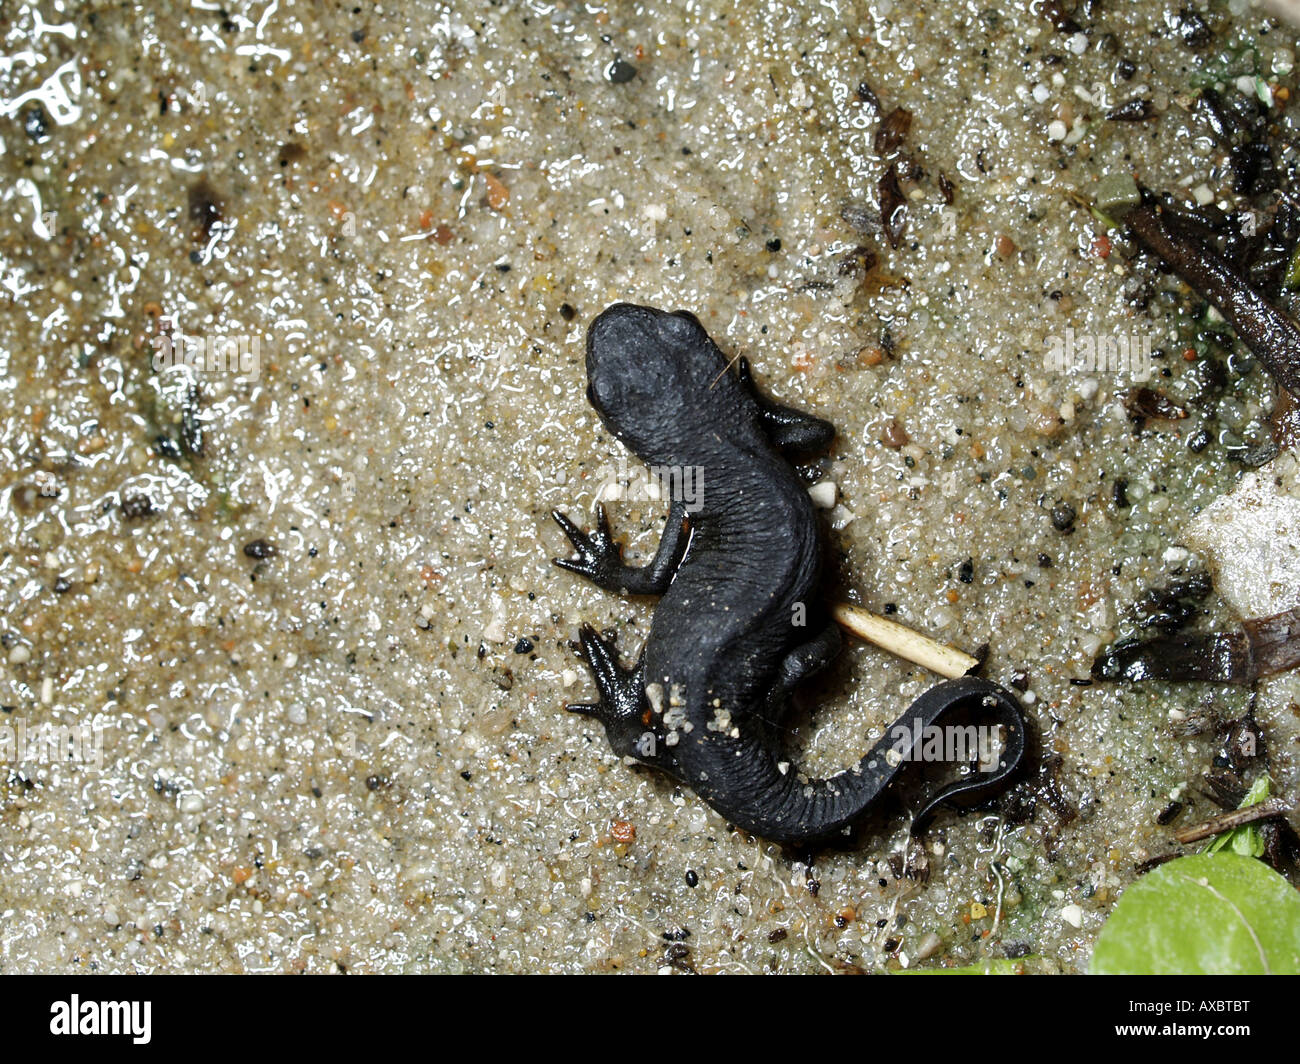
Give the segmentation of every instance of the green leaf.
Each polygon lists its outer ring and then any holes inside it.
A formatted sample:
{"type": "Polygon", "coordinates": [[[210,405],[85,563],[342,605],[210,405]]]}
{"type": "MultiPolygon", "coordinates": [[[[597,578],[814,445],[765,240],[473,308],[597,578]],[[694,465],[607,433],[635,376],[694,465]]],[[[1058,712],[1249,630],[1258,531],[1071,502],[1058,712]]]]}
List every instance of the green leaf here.
{"type": "Polygon", "coordinates": [[[1297,245],[1290,258],[1283,282],[1283,286],[1290,289],[1300,287],[1300,245],[1297,245]]]}
{"type": "Polygon", "coordinates": [[[1188,855],[1160,865],[1126,889],[1097,940],[1089,970],[1094,974],[1300,974],[1300,893],[1263,862],[1231,852],[1188,855]]]}
{"type": "MultiPolygon", "coordinates": [[[[1248,824],[1220,833],[1201,851],[1205,853],[1215,853],[1229,847],[1234,852],[1244,856],[1261,857],[1266,850],[1263,836],[1257,824],[1248,824]]],[[[1239,805],[1238,810],[1261,803],[1269,797],[1271,781],[1267,775],[1261,775],[1256,780],[1245,797],[1239,805]]]]}

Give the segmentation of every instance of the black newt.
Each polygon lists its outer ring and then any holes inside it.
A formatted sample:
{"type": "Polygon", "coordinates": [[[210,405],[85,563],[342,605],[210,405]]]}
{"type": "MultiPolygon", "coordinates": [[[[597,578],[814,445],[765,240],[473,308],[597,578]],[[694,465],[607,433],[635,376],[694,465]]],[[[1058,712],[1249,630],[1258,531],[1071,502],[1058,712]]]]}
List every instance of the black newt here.
{"type": "MultiPolygon", "coordinates": [[[[584,624],[579,639],[599,690],[600,702],[565,707],[601,721],[614,752],[677,777],[736,827],[778,843],[801,844],[822,841],[847,829],[881,797],[907,763],[913,742],[900,743],[896,724],[856,766],[827,779],[806,779],[780,754],[779,731],[796,685],[828,664],[840,650],[840,631],[813,599],[820,576],[823,549],[811,500],[785,453],[810,453],[826,449],[835,435],[831,423],[773,401],[758,390],[743,357],[734,370],[692,313],[616,303],[593,320],[586,339],[587,396],[608,430],[655,470],[697,471],[698,497],[690,502],[674,494],[658,551],[646,567],[626,566],[601,507],[595,531],[585,534],[558,510],[553,515],[578,554],[555,562],[612,592],[661,596],[638,663],[624,669],[612,642],[584,624]]],[[[963,775],[922,797],[912,831],[922,830],[941,804],[973,804],[1004,788],[1024,757],[1026,728],[1023,712],[1011,694],[993,682],[969,676],[941,683],[918,697],[901,719],[917,742],[953,710],[1004,728],[1000,759],[980,772],[961,755],[963,775]]]]}

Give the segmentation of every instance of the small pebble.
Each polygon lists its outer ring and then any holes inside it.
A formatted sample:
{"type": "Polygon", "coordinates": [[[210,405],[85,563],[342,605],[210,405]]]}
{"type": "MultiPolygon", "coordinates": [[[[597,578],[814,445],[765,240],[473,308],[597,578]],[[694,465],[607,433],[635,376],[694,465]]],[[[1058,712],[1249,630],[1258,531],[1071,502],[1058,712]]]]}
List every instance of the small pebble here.
{"type": "Polygon", "coordinates": [[[624,84],[631,81],[637,75],[637,68],[621,58],[617,58],[605,69],[605,76],[610,83],[617,84],[624,84]]]}
{"type": "Polygon", "coordinates": [[[839,531],[846,527],[854,521],[857,516],[855,512],[841,504],[835,506],[831,513],[831,525],[834,530],[839,531]]]}
{"type": "Polygon", "coordinates": [[[1052,527],[1063,534],[1070,534],[1074,529],[1075,522],[1077,518],[1077,512],[1073,506],[1062,502],[1053,507],[1051,514],[1052,527]]]}
{"type": "Polygon", "coordinates": [[[276,547],[264,538],[258,538],[244,545],[243,552],[248,558],[263,559],[270,557],[276,553],[276,547]]]}
{"type": "Polygon", "coordinates": [[[38,143],[48,139],[48,122],[44,110],[38,105],[34,105],[24,112],[23,120],[24,130],[30,139],[38,143]]]}
{"type": "Polygon", "coordinates": [[[823,480],[809,488],[809,495],[815,506],[821,509],[831,509],[835,505],[837,498],[837,486],[834,481],[823,480]]]}
{"type": "Polygon", "coordinates": [[[943,942],[938,934],[931,932],[925,935],[917,948],[915,959],[920,960],[928,959],[938,953],[943,948],[943,942]]]}
{"type": "Polygon", "coordinates": [[[885,425],[882,437],[882,442],[892,449],[899,449],[906,445],[909,441],[908,433],[897,419],[891,418],[885,425]]]}

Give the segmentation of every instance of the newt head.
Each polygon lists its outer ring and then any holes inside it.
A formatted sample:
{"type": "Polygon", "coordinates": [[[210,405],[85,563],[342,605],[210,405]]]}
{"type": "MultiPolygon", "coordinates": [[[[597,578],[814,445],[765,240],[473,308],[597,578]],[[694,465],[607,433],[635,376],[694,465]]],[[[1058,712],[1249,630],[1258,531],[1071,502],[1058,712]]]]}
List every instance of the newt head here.
{"type": "Polygon", "coordinates": [[[587,333],[586,364],[588,379],[587,398],[611,432],[645,460],[666,454],[679,434],[699,433],[701,425],[718,420],[728,400],[736,401],[738,390],[725,358],[696,317],[687,311],[672,312],[621,302],[608,307],[594,319],[587,333]],[[706,403],[709,411],[717,411],[712,418],[706,416],[706,403]]]}

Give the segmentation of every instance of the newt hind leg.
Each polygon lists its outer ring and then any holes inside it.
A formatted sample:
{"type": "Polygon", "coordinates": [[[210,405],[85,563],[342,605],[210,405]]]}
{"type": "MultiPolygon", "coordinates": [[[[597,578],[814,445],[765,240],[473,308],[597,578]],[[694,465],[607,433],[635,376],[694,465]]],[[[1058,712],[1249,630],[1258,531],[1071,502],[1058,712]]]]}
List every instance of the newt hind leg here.
{"type": "Polygon", "coordinates": [[[827,667],[838,654],[842,646],[842,639],[838,626],[831,622],[810,640],[790,650],[779,666],[776,678],[766,697],[761,715],[770,725],[778,724],[790,709],[790,698],[796,688],[807,679],[827,667]]]}
{"type": "Polygon", "coordinates": [[[645,687],[642,662],[628,670],[620,664],[613,640],[606,640],[589,625],[583,625],[579,632],[583,654],[591,669],[600,697],[599,702],[568,704],[565,708],[571,712],[595,718],[603,724],[611,747],[618,756],[631,758],[664,771],[673,772],[673,764],[667,754],[663,736],[655,725],[645,687]]]}

